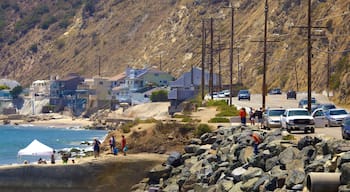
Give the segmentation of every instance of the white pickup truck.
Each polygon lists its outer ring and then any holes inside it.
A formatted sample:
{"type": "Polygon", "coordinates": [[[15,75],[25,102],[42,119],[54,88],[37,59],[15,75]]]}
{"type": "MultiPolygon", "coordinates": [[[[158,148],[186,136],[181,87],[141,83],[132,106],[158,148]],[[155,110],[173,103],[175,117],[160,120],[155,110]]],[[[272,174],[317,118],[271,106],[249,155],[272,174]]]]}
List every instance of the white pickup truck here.
{"type": "Polygon", "coordinates": [[[306,109],[298,108],[293,108],[289,109],[286,109],[284,113],[281,116],[281,126],[289,132],[293,131],[294,130],[300,130],[305,132],[306,134],[309,130],[312,133],[316,132],[315,131],[315,124],[314,119],[309,113],[306,109]]]}

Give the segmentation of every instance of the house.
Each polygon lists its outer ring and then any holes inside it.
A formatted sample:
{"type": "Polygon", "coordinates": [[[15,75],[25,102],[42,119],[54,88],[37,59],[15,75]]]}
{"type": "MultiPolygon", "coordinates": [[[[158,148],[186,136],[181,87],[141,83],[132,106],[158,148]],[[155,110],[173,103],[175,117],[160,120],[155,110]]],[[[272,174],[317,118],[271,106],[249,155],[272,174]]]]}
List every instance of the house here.
{"type": "Polygon", "coordinates": [[[77,89],[79,84],[81,84],[84,80],[84,78],[79,75],[74,73],[71,73],[61,79],[53,80],[52,81],[50,85],[50,105],[52,105],[56,106],[54,111],[58,111],[63,110],[64,107],[70,107],[73,113],[76,108],[80,111],[84,104],[84,101],[83,101],[79,99],[77,89]]]}
{"type": "MultiPolygon", "coordinates": [[[[170,100],[171,104],[169,108],[169,114],[172,114],[177,111],[181,111],[182,109],[178,106],[184,101],[193,98],[199,91],[201,87],[202,79],[202,69],[196,67],[191,69],[191,71],[185,73],[180,77],[177,80],[170,82],[170,91],[168,94],[168,99],[170,100]]],[[[209,84],[210,74],[206,70],[204,73],[204,81],[206,88],[209,84]]],[[[214,87],[218,85],[219,84],[218,80],[218,76],[217,74],[213,74],[213,85],[214,87]]]]}
{"type": "Polygon", "coordinates": [[[151,67],[152,68],[137,69],[127,68],[126,73],[127,77],[125,79],[125,83],[131,92],[143,92],[148,90],[153,87],[165,86],[169,86],[170,81],[174,80],[174,77],[170,75],[171,74],[159,70],[155,68],[151,67]]]}
{"type": "Polygon", "coordinates": [[[29,93],[32,98],[35,97],[49,97],[50,95],[50,91],[51,81],[49,80],[35,80],[31,85],[29,89],[29,93]]]}

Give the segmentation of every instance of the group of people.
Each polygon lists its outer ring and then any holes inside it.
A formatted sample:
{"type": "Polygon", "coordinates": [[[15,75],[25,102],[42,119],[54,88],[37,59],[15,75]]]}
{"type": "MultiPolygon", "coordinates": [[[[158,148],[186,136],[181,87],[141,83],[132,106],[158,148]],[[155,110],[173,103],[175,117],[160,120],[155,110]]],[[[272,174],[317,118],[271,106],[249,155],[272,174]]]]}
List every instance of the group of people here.
{"type": "MultiPolygon", "coordinates": [[[[112,136],[109,141],[110,149],[112,154],[117,155],[118,153],[118,148],[116,146],[116,141],[115,136],[112,136]]],[[[93,146],[94,152],[94,156],[95,158],[99,157],[100,152],[100,148],[101,142],[96,139],[94,141],[94,148],[93,146]]],[[[121,149],[125,157],[127,150],[126,139],[124,135],[122,135],[121,144],[121,149]]]]}
{"type": "MultiPolygon", "coordinates": [[[[255,126],[255,120],[257,119],[258,126],[259,128],[263,128],[263,110],[262,108],[254,110],[251,106],[249,112],[249,117],[250,125],[255,126]]],[[[248,115],[245,108],[243,107],[242,107],[239,112],[240,120],[241,118],[241,123],[242,125],[246,125],[247,122],[246,119],[248,115]]]]}

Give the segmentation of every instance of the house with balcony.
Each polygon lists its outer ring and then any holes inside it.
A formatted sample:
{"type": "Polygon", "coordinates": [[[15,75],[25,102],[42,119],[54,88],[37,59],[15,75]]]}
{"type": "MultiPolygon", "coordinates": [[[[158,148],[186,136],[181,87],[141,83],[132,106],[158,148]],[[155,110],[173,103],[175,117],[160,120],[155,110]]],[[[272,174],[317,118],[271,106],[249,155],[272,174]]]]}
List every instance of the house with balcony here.
{"type": "Polygon", "coordinates": [[[55,107],[55,111],[60,111],[64,109],[66,107],[70,108],[73,114],[77,111],[82,111],[82,108],[84,108],[85,101],[79,97],[78,85],[82,83],[85,79],[79,75],[75,73],[71,73],[66,76],[60,79],[53,79],[50,85],[50,102],[49,100],[50,105],[54,105],[55,107]]]}
{"type": "MultiPolygon", "coordinates": [[[[171,82],[170,83],[170,90],[168,94],[168,98],[170,101],[169,114],[173,114],[173,113],[181,111],[182,109],[180,105],[183,101],[189,100],[197,95],[201,87],[202,83],[202,69],[200,68],[195,67],[190,70],[190,71],[185,73],[176,80],[171,82]]],[[[204,71],[204,82],[206,87],[210,86],[209,85],[210,73],[206,71],[204,71]]],[[[219,84],[218,79],[218,74],[213,74],[213,85],[214,87],[218,85],[219,84]]]]}

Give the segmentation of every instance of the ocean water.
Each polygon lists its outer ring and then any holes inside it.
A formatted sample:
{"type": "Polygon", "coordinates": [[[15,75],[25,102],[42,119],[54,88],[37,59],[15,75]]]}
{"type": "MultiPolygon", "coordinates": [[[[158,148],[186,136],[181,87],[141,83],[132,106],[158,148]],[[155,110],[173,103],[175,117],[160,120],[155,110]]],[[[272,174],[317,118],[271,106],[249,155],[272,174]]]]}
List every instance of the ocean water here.
{"type": "MultiPolygon", "coordinates": [[[[17,154],[19,150],[24,148],[28,145],[35,139],[52,148],[59,152],[60,149],[71,148],[91,148],[91,146],[84,145],[80,144],[85,141],[91,141],[95,138],[98,138],[102,142],[107,134],[107,131],[101,130],[88,130],[73,128],[63,128],[43,127],[27,125],[13,126],[15,125],[0,125],[0,165],[21,163],[25,160],[32,162],[38,160],[40,157],[26,156],[18,157],[17,154]]],[[[41,157],[43,158],[49,160],[49,157],[41,157]]]]}

